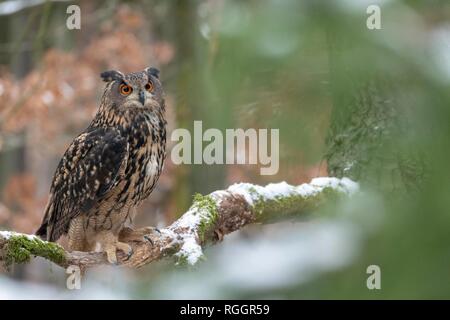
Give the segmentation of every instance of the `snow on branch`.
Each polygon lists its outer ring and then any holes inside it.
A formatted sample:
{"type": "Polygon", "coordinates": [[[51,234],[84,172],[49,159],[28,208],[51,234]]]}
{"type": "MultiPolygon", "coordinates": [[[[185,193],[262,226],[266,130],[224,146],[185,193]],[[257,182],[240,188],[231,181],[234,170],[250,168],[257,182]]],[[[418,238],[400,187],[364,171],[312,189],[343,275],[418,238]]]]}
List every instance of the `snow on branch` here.
{"type": "MultiPolygon", "coordinates": [[[[324,177],[313,179],[310,183],[297,186],[290,185],[285,182],[270,184],[264,187],[247,183],[234,184],[226,190],[217,191],[205,196],[197,194],[190,209],[172,224],[156,233],[149,235],[151,242],[129,242],[133,249],[133,253],[130,258],[118,251],[118,264],[135,268],[169,256],[175,257],[178,263],[194,265],[203,257],[203,246],[221,241],[225,235],[242,228],[246,225],[256,223],[266,223],[301,216],[315,209],[328,200],[337,196],[349,196],[358,190],[358,184],[347,178],[340,179],[324,177]]],[[[29,261],[32,256],[39,256],[65,268],[71,265],[77,265],[84,269],[108,263],[104,252],[67,252],[60,245],[44,241],[35,236],[7,231],[0,231],[0,261],[5,267],[15,263],[24,263],[29,261]]]]}

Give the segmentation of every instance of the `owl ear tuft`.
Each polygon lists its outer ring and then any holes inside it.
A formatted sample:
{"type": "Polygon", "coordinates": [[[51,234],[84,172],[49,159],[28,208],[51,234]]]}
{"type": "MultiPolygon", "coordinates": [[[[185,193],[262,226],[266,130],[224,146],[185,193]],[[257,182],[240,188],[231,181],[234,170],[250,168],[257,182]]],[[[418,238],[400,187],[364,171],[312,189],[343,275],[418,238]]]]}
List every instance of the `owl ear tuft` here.
{"type": "Polygon", "coordinates": [[[159,79],[160,70],[156,68],[153,67],[149,67],[145,69],[148,74],[153,76],[159,79]]]}
{"type": "Polygon", "coordinates": [[[110,71],[105,71],[100,74],[101,77],[103,81],[108,82],[115,80],[123,80],[124,76],[120,71],[112,70],[108,70],[110,71]]]}

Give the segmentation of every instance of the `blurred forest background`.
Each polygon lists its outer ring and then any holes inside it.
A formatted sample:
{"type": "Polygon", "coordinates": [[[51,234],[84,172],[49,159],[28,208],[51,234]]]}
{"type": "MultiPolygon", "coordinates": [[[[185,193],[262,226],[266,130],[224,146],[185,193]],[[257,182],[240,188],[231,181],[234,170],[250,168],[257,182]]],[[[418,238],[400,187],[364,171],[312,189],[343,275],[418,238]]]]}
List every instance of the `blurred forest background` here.
{"type": "Polygon", "coordinates": [[[173,165],[169,156],[157,189],[141,208],[138,225],[168,225],[188,208],[195,192],[206,194],[236,182],[263,184],[285,180],[291,184],[300,184],[318,176],[346,176],[361,183],[363,192],[350,201],[336,202],[308,215],[300,222],[251,227],[227,237],[223,243],[206,251],[207,260],[194,269],[174,267],[172,261],[162,261],[138,270],[103,268],[89,271],[80,290],[66,290],[64,271],[42,260],[23,266],[16,266],[11,274],[0,275],[0,298],[355,298],[450,298],[450,166],[450,2],[443,0],[424,1],[406,0],[353,0],[171,1],[27,1],[13,0],[0,2],[0,192],[0,229],[33,233],[41,220],[53,172],[66,147],[77,134],[87,126],[96,111],[103,88],[99,75],[104,70],[117,69],[127,72],[140,70],[149,65],[159,67],[167,96],[169,131],[175,128],[192,128],[194,120],[203,120],[203,128],[274,128],[280,130],[280,171],[274,176],[261,176],[257,165],[173,165]],[[368,265],[377,265],[381,267],[382,290],[369,290],[366,285],[368,265]],[[68,30],[66,7],[75,3],[81,7],[81,30],[68,30]],[[372,3],[381,7],[381,30],[368,30],[366,9],[372,3]]]}

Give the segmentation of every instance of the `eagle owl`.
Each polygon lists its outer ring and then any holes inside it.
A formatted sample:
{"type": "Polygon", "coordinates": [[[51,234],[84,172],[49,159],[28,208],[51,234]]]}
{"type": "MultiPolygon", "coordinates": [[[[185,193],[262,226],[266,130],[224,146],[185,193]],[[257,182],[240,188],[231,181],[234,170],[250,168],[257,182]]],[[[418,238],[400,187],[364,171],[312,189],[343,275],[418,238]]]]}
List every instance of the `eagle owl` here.
{"type": "Polygon", "coordinates": [[[150,195],[161,173],[166,155],[166,127],[164,95],[158,69],[150,67],[141,72],[126,74],[114,70],[103,72],[100,77],[107,83],[97,113],[88,128],[72,141],[58,165],[51,185],[49,198],[42,223],[36,234],[48,241],[57,241],[63,234],[68,234],[68,251],[106,251],[109,263],[117,263],[116,250],[123,250],[127,255],[132,255],[132,249],[125,241],[142,241],[150,228],[133,229],[133,223],[136,207],[150,195]]]}

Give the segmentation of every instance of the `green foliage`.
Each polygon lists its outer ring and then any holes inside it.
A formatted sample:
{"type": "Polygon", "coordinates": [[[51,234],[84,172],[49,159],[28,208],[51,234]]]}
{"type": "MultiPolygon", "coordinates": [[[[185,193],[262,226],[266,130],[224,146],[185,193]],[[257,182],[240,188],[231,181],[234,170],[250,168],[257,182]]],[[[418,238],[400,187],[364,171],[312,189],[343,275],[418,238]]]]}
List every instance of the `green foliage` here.
{"type": "MultiPolygon", "coordinates": [[[[445,0],[426,4],[415,1],[387,1],[382,4],[382,30],[366,29],[366,7],[357,1],[292,1],[278,3],[269,1],[247,2],[225,2],[215,40],[221,45],[211,64],[204,67],[209,97],[215,107],[213,116],[230,120],[232,114],[238,123],[280,128],[281,152],[280,167],[284,169],[295,163],[318,160],[323,154],[330,175],[347,176],[360,182],[367,197],[338,205],[336,201],[313,215],[338,220],[344,217],[360,228],[361,238],[357,257],[339,270],[322,274],[306,284],[302,282],[276,290],[276,296],[292,298],[449,298],[450,287],[445,280],[450,262],[448,252],[450,216],[448,191],[450,187],[449,175],[450,105],[448,49],[436,48],[447,41],[436,41],[436,32],[448,34],[448,17],[450,6],[445,0]],[[366,267],[372,264],[380,265],[382,274],[382,290],[368,290],[366,286],[366,267]],[[370,197],[378,200],[369,203],[370,197]]],[[[295,197],[263,205],[262,201],[255,201],[255,210],[263,220],[266,213],[280,206],[312,206],[318,199],[301,199],[295,197]]],[[[273,296],[274,291],[252,293],[251,298],[273,296]]],[[[276,176],[273,181],[292,178],[276,176]]]]}

